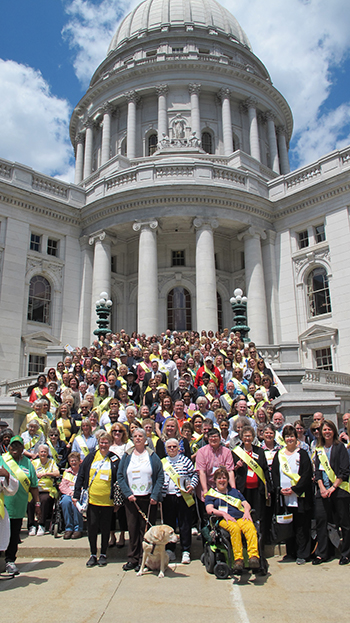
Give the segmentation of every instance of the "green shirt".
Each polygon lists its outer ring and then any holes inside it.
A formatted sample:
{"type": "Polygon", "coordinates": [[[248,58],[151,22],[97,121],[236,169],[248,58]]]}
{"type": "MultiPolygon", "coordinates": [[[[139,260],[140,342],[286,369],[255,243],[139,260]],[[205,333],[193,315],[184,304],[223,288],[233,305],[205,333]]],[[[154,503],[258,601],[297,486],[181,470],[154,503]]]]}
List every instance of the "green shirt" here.
{"type": "MultiPolygon", "coordinates": [[[[10,519],[15,519],[22,518],[26,515],[28,502],[28,494],[25,490],[20,482],[17,493],[13,496],[5,496],[5,506],[7,509],[10,519]]],[[[31,483],[31,487],[38,487],[38,481],[35,470],[30,460],[23,455],[18,463],[19,466],[28,477],[31,483]]],[[[0,454],[0,467],[4,467],[8,471],[15,477],[15,475],[5,462],[0,454]]]]}

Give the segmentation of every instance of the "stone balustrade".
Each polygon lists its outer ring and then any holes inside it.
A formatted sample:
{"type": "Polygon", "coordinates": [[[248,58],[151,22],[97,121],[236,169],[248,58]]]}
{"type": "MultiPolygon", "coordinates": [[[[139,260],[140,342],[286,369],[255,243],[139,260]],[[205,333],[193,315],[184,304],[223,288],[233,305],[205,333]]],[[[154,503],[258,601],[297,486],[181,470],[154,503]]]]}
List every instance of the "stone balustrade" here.
{"type": "Polygon", "coordinates": [[[300,382],[304,385],[312,386],[315,390],[316,387],[321,385],[334,386],[338,386],[338,388],[347,391],[350,386],[350,374],[342,373],[333,371],[314,369],[306,369],[304,376],[300,382]]]}
{"type": "Polygon", "coordinates": [[[17,163],[13,163],[2,159],[0,161],[0,180],[10,184],[27,190],[38,191],[42,195],[46,195],[71,206],[76,207],[82,207],[85,203],[85,191],[74,185],[59,181],[45,175],[36,173],[32,168],[17,163]]]}
{"type": "Polygon", "coordinates": [[[319,182],[339,175],[342,170],[348,171],[350,166],[350,151],[348,147],[342,150],[336,150],[327,155],[316,162],[302,168],[298,169],[297,173],[290,173],[284,176],[280,176],[275,180],[268,181],[269,197],[272,200],[280,200],[282,196],[287,196],[295,192],[297,192],[309,187],[313,184],[319,183],[319,182]]]}

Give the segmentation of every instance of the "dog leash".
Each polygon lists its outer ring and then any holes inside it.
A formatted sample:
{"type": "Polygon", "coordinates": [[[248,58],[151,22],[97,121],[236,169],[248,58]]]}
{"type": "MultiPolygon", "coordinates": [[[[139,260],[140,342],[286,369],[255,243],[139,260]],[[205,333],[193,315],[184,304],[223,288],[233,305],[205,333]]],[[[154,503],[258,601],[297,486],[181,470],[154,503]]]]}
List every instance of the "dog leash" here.
{"type": "Polygon", "coordinates": [[[146,523],[146,527],[148,523],[149,527],[153,527],[150,521],[149,522],[150,508],[150,504],[149,504],[147,517],[146,515],[141,509],[137,503],[135,500],[134,503],[138,511],[146,523]]]}

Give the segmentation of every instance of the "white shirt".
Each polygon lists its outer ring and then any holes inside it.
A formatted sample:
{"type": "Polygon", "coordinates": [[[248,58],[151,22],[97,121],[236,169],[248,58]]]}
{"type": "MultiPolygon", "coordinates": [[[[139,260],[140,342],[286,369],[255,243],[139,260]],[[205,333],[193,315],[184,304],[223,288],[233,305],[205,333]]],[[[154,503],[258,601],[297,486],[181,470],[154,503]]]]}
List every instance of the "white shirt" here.
{"type": "Polygon", "coordinates": [[[137,455],[133,451],[127,470],[127,475],[129,486],[135,496],[148,495],[152,489],[152,468],[148,452],[145,450],[141,455],[137,455]]]}

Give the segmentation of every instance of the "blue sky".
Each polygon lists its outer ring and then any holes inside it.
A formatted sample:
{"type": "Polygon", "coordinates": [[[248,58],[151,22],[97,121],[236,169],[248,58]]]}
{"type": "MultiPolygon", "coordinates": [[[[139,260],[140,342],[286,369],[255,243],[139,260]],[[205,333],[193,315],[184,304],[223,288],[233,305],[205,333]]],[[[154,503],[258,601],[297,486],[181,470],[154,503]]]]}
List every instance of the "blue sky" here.
{"type": "MultiPolygon", "coordinates": [[[[123,0],[1,0],[2,18],[0,24],[0,114],[3,122],[0,134],[0,157],[21,162],[47,174],[56,175],[70,182],[73,178],[73,161],[68,132],[70,114],[87,87],[92,73],[104,57],[110,40],[120,19],[138,2],[123,0]]],[[[266,65],[275,85],[286,98],[293,110],[295,128],[290,152],[292,168],[309,163],[332,150],[350,145],[350,0],[227,0],[221,1],[234,14],[249,37],[254,51],[266,65]]]]}

